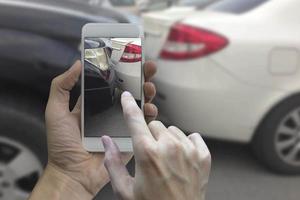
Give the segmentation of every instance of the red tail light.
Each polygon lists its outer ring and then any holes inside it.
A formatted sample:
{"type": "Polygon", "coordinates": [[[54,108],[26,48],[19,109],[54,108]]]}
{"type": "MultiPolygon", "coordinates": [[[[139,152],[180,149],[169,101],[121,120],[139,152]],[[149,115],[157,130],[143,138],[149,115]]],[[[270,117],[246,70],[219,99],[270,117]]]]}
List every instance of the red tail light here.
{"type": "Polygon", "coordinates": [[[228,40],[222,36],[212,32],[202,29],[182,24],[175,24],[171,29],[167,40],[160,54],[160,57],[165,59],[180,60],[196,58],[204,56],[218,51],[224,48],[228,44],[228,40]]]}
{"type": "Polygon", "coordinates": [[[133,44],[127,44],[124,51],[122,56],[120,60],[122,62],[138,62],[142,60],[142,51],[141,46],[133,44]]]}

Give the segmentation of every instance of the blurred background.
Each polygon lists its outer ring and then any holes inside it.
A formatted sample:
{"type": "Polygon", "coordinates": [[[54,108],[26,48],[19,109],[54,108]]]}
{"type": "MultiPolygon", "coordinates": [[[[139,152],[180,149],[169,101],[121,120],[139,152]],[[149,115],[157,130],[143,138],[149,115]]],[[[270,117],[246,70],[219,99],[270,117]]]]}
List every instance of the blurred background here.
{"type": "MultiPolygon", "coordinates": [[[[80,59],[81,35],[81,27],[88,22],[109,23],[140,23],[145,29],[145,59],[156,61],[158,68],[158,73],[154,79],[157,89],[156,104],[159,108],[159,118],[167,124],[176,125],[188,133],[199,132],[204,136],[212,153],[213,163],[207,198],[209,200],[284,200],[299,200],[300,170],[300,28],[300,0],[101,0],[0,0],[0,200],[26,199],[41,174],[47,158],[44,118],[44,111],[52,78],[66,70],[75,60],[80,59]]],[[[99,194],[96,199],[115,199],[109,184],[99,194]]],[[[72,91],[72,103],[76,100],[80,92],[78,87],[72,91]]],[[[127,166],[134,174],[134,160],[127,166]]]]}

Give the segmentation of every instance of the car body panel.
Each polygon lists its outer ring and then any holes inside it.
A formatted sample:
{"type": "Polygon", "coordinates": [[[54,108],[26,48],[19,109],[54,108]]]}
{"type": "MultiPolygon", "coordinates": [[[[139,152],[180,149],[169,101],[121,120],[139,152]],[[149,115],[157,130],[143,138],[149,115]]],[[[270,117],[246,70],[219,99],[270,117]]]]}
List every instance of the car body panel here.
{"type": "Polygon", "coordinates": [[[115,62],[119,62],[119,60],[120,60],[122,56],[126,46],[126,45],[131,41],[126,38],[125,39],[119,38],[112,38],[111,41],[112,41],[112,45],[114,49],[114,51],[112,53],[112,57],[111,57],[115,62]]]}
{"type": "Polygon", "coordinates": [[[170,65],[170,61],[157,60],[158,66],[164,66],[158,70],[157,74],[154,80],[157,86],[157,97],[155,102],[159,108],[161,117],[168,123],[176,125],[188,132],[199,132],[204,135],[209,137],[236,141],[247,142],[251,140],[253,132],[262,116],[260,111],[269,109],[289,94],[286,90],[272,89],[262,87],[258,88],[252,85],[242,83],[221,67],[211,59],[202,59],[200,60],[194,60],[187,62],[174,62],[170,65]],[[174,75],[165,78],[165,74],[170,70],[174,71],[174,75]],[[243,108],[241,109],[233,109],[233,105],[236,108],[243,108]],[[255,111],[254,109],[252,105],[255,105],[255,111]]]}
{"type": "Polygon", "coordinates": [[[114,57],[115,60],[116,58],[117,63],[115,66],[116,75],[118,78],[117,77],[117,82],[121,89],[125,90],[129,90],[136,100],[141,100],[141,90],[142,86],[141,79],[142,62],[141,61],[128,63],[120,61],[120,59],[122,55],[127,44],[132,44],[141,46],[141,41],[135,40],[135,41],[130,38],[117,38],[112,40],[116,42],[112,44],[118,45],[120,49],[120,51],[115,51],[118,53],[113,53],[114,57]]]}
{"type": "Polygon", "coordinates": [[[141,79],[141,61],[133,63],[120,63],[120,64],[116,66],[116,74],[118,78],[117,82],[123,90],[128,90],[133,96],[136,100],[141,100],[141,90],[142,86],[141,79]]]}
{"type": "MultiPolygon", "coordinates": [[[[182,21],[183,23],[199,27],[210,30],[225,36],[229,41],[229,47],[222,50],[222,54],[214,54],[213,59],[237,77],[243,81],[263,87],[277,87],[280,89],[294,90],[299,87],[295,84],[294,80],[298,80],[299,74],[297,70],[292,74],[283,73],[277,76],[272,75],[266,66],[268,66],[270,61],[269,59],[275,49],[293,49],[300,57],[300,39],[299,41],[300,30],[297,26],[297,21],[287,23],[283,20],[271,23],[274,20],[273,15],[268,14],[266,15],[267,12],[258,11],[254,10],[254,11],[238,17],[232,15],[228,18],[224,17],[216,17],[209,14],[207,18],[201,13],[190,18],[182,21]],[[252,63],[245,63],[245,60],[252,60],[252,63]],[[259,22],[255,19],[260,18],[259,22]],[[204,20],[196,20],[199,18],[204,20]],[[279,29],[281,33],[277,33],[279,29]],[[257,18],[252,17],[253,15],[257,18]],[[254,60],[250,58],[255,58],[254,60]]],[[[259,9],[269,9],[273,4],[277,5],[276,0],[265,3],[259,9]]],[[[300,67],[300,62],[298,62],[296,68],[300,67]]]]}
{"type": "MultiPolygon", "coordinates": [[[[76,59],[80,58],[80,53],[76,48],[72,48],[67,43],[63,43],[59,41],[33,33],[8,29],[0,29],[0,57],[1,61],[0,66],[0,79],[2,83],[10,83],[11,85],[18,84],[21,86],[27,86],[31,88],[31,90],[37,90],[46,95],[47,95],[52,78],[67,69],[76,59]]],[[[14,86],[14,90],[19,88],[14,86]]]]}
{"type": "Polygon", "coordinates": [[[165,11],[150,13],[143,15],[144,22],[145,38],[146,54],[147,58],[151,59],[155,59],[158,57],[161,50],[164,45],[168,35],[171,26],[179,22],[184,22],[184,18],[191,19],[189,18],[197,20],[195,23],[202,21],[206,22],[216,18],[221,19],[231,18],[234,16],[225,13],[221,13],[210,11],[204,11],[198,10],[194,7],[174,7],[165,11]]]}
{"type": "MultiPolygon", "coordinates": [[[[81,26],[88,22],[101,22],[105,23],[112,22],[131,22],[126,16],[112,9],[100,8],[95,8],[88,5],[78,5],[74,2],[69,3],[62,1],[13,0],[0,0],[0,56],[1,60],[0,67],[0,77],[1,85],[11,85],[11,89],[18,90],[18,85],[29,88],[37,93],[38,99],[40,96],[47,97],[52,78],[61,73],[74,63],[74,61],[80,59],[81,26]]],[[[79,94],[79,86],[75,93],[79,94]]]]}
{"type": "MultiPolygon", "coordinates": [[[[299,1],[295,0],[283,1],[274,0],[265,3],[258,8],[243,14],[235,14],[211,11],[198,11],[192,14],[174,21],[168,27],[178,22],[211,31],[226,37],[230,43],[224,49],[205,57],[181,61],[164,60],[158,57],[162,45],[153,52],[146,51],[146,56],[156,60],[158,64],[158,73],[154,80],[158,87],[158,93],[156,101],[159,107],[162,118],[190,132],[200,132],[206,136],[223,139],[244,142],[249,142],[252,138],[261,121],[272,108],[285,99],[300,92],[300,56],[299,52],[300,48],[298,19],[300,19],[299,12],[295,10],[300,6],[299,1]],[[270,64],[278,48],[280,53],[275,55],[280,55],[283,60],[294,65],[285,69],[281,74],[275,74],[270,71],[270,64]],[[283,73],[292,68],[294,73],[283,73]]],[[[145,30],[151,30],[153,21],[157,21],[158,25],[165,22],[167,18],[164,13],[161,17],[158,13],[153,13],[152,21],[148,17],[145,30]]],[[[155,46],[166,40],[168,30],[166,26],[158,30],[165,34],[150,38],[148,42],[155,46]]],[[[146,36],[146,44],[148,39],[146,36]]]]}
{"type": "Polygon", "coordinates": [[[89,6],[85,6],[82,4],[67,3],[63,1],[19,1],[15,0],[11,1],[7,0],[0,0],[0,26],[10,28],[10,29],[25,30],[56,37],[63,38],[67,40],[80,38],[81,32],[81,27],[85,24],[89,22],[129,22],[129,20],[124,16],[112,10],[99,8],[95,9],[89,6]]]}

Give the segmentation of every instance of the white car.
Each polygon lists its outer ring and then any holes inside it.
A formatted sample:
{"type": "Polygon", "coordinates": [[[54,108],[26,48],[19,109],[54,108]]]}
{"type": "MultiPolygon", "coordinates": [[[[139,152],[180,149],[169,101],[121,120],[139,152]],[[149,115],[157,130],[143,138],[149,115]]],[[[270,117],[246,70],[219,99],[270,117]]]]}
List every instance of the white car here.
{"type": "Polygon", "coordinates": [[[113,50],[111,59],[116,63],[115,68],[117,79],[117,83],[122,90],[126,90],[130,92],[136,100],[141,100],[141,81],[142,57],[141,38],[114,38],[111,39],[114,50],[113,50]]]}
{"type": "Polygon", "coordinates": [[[224,0],[208,6],[204,11],[193,7],[173,8],[165,11],[148,13],[143,16],[146,39],[146,58],[156,60],[158,67],[158,72],[155,78],[158,92],[156,100],[162,119],[178,126],[188,132],[199,132],[208,137],[248,143],[252,142],[255,152],[267,166],[280,173],[300,173],[300,25],[300,0],[255,0],[251,1],[239,0],[224,0]]]}

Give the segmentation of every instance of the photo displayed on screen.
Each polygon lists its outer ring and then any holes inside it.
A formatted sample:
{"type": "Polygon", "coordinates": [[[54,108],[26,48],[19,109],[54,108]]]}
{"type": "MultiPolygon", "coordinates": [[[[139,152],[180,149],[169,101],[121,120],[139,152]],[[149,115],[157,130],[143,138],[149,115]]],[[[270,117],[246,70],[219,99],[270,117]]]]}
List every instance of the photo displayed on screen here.
{"type": "Polygon", "coordinates": [[[122,91],[129,91],[135,98],[139,106],[141,105],[142,91],[142,57],[141,38],[93,38],[84,38],[84,123],[84,137],[100,137],[103,135],[108,135],[114,137],[129,137],[128,131],[124,119],[120,99],[122,91]]]}

